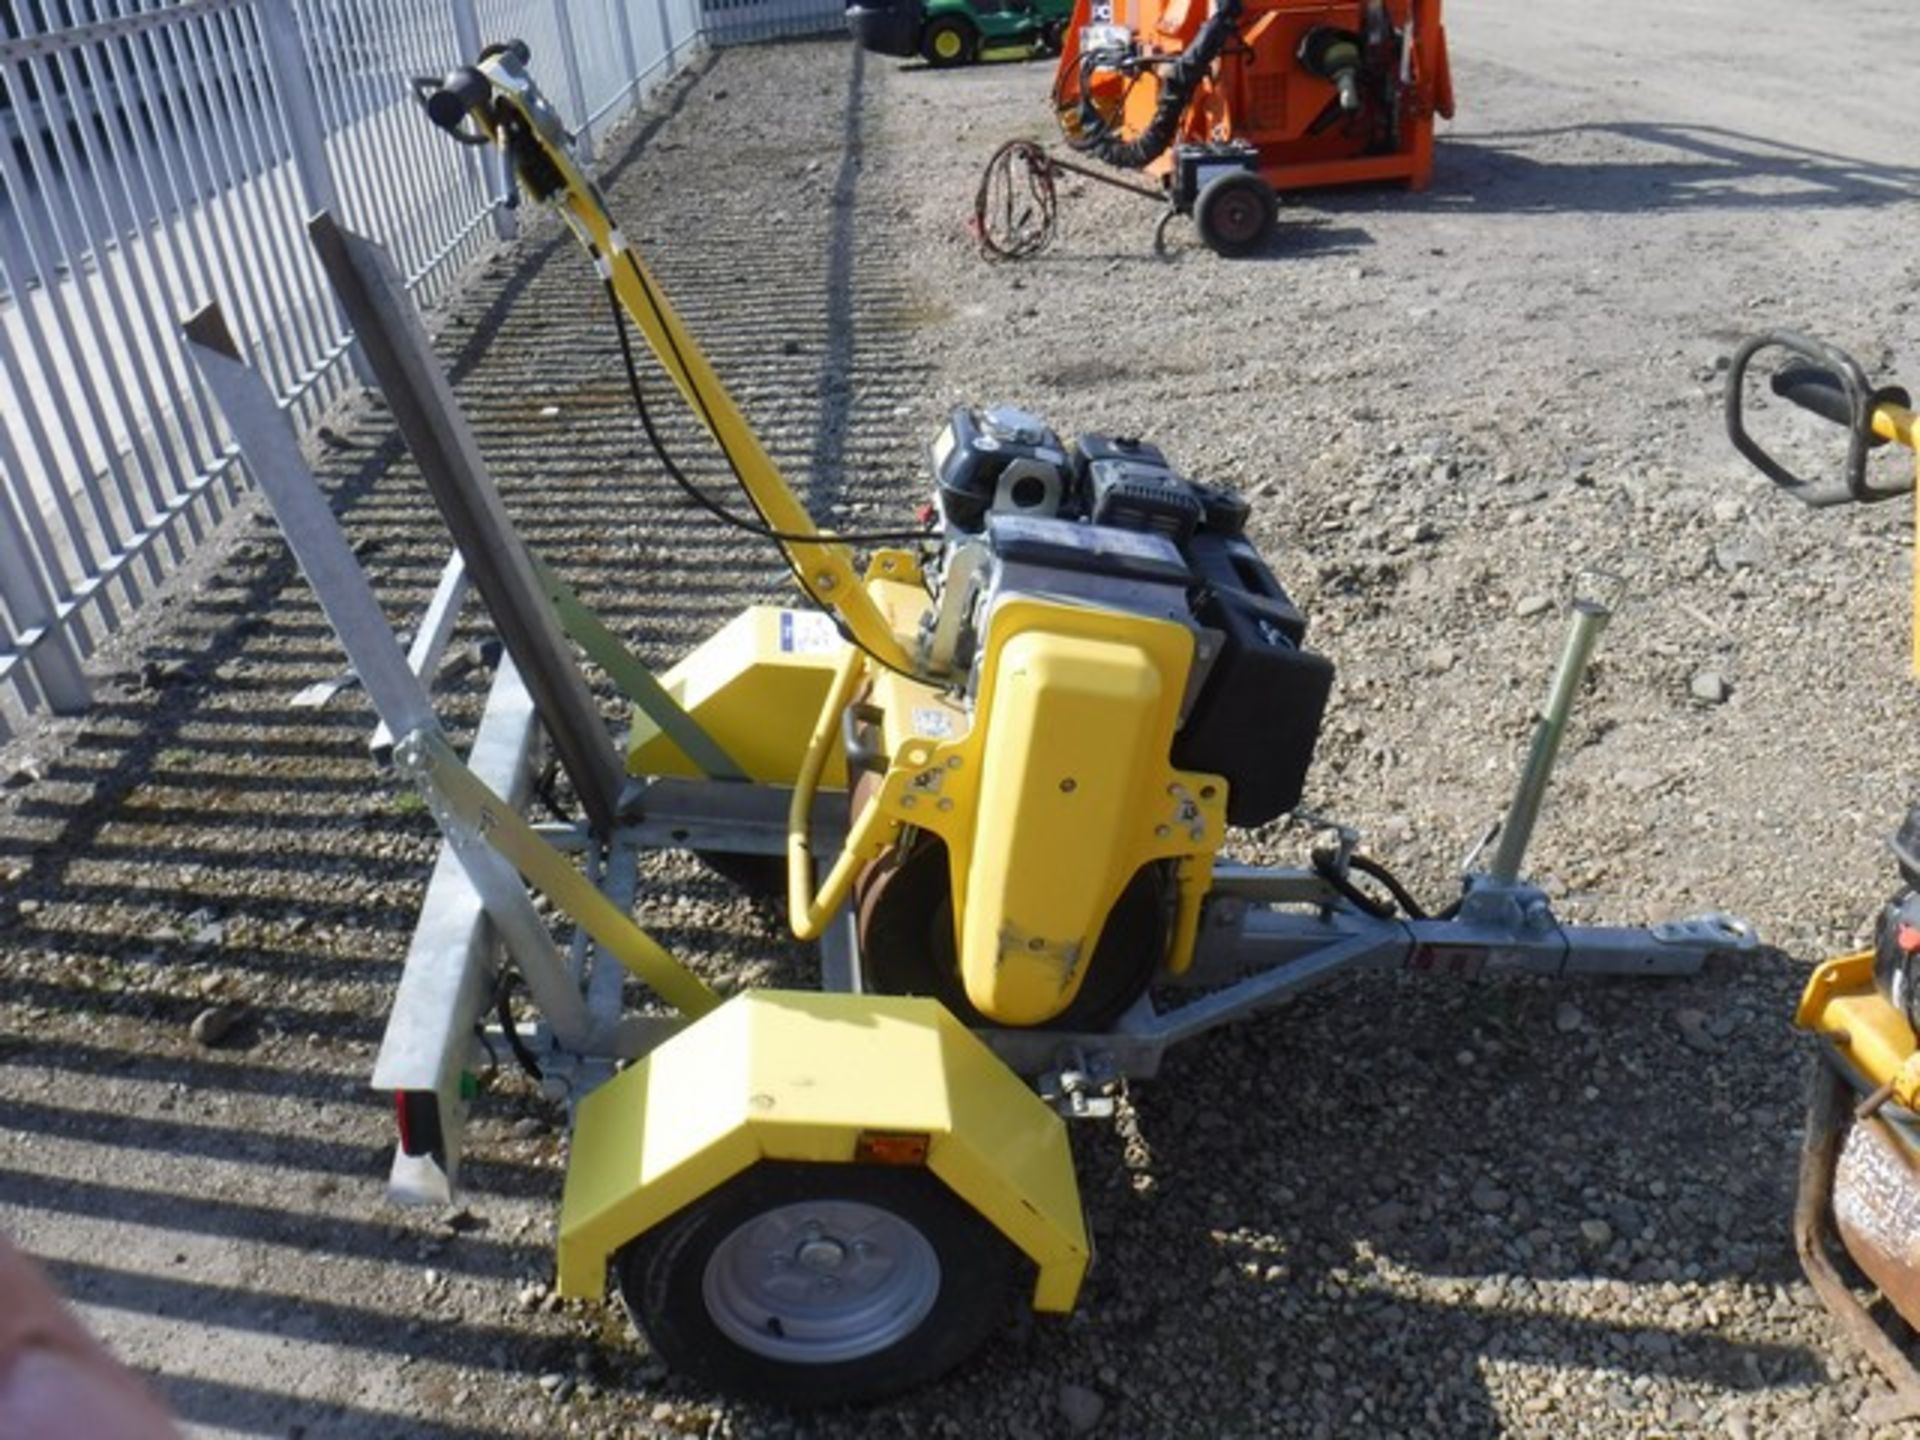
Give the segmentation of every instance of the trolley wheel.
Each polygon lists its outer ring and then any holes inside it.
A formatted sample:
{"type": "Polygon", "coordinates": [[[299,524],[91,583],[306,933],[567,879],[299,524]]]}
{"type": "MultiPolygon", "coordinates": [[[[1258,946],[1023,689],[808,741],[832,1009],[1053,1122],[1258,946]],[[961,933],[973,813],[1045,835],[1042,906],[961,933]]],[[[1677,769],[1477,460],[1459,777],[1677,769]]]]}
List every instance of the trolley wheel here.
{"type": "Polygon", "coordinates": [[[971,63],[977,58],[979,50],[979,36],[973,25],[963,18],[956,16],[941,16],[928,24],[922,34],[921,53],[929,65],[935,68],[945,68],[971,63]]]}
{"type": "Polygon", "coordinates": [[[1264,178],[1252,171],[1236,171],[1215,177],[1199,192],[1194,211],[1196,227],[1204,244],[1221,256],[1243,256],[1263,246],[1276,225],[1278,209],[1276,193],[1264,178]]]}
{"type": "Polygon", "coordinates": [[[927,1170],[840,1164],[761,1162],[630,1243],[614,1259],[622,1301],[661,1359],[684,1375],[719,1390],[785,1406],[864,1404],[929,1382],[970,1356],[1006,1320],[1018,1266],[1012,1245],[927,1170]]]}
{"type": "Polygon", "coordinates": [[[1057,57],[1063,49],[1066,30],[1066,21],[1049,21],[1041,26],[1035,38],[1035,50],[1038,55],[1044,57],[1057,57]]]}

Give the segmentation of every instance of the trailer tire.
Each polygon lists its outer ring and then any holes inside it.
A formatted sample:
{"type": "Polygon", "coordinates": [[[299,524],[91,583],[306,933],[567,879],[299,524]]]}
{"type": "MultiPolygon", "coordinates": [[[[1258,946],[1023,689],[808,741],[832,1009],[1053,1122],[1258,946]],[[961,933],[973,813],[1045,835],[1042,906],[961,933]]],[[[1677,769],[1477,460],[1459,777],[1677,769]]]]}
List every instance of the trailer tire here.
{"type": "Polygon", "coordinates": [[[963,18],[949,15],[936,18],[928,24],[922,34],[921,52],[928,65],[934,68],[948,68],[972,63],[979,54],[979,36],[973,25],[963,18]]]}
{"type": "Polygon", "coordinates": [[[967,1358],[1006,1321],[1018,1267],[1013,1246],[928,1170],[867,1165],[761,1161],[625,1246],[613,1261],[621,1299],[661,1360],[688,1378],[729,1393],[793,1408],[868,1403],[928,1383],[967,1358]]]}
{"type": "Polygon", "coordinates": [[[1277,224],[1278,202],[1272,186],[1255,171],[1245,170],[1217,176],[1202,188],[1194,207],[1195,224],[1202,240],[1214,253],[1228,257],[1243,256],[1264,247],[1277,224]]]}

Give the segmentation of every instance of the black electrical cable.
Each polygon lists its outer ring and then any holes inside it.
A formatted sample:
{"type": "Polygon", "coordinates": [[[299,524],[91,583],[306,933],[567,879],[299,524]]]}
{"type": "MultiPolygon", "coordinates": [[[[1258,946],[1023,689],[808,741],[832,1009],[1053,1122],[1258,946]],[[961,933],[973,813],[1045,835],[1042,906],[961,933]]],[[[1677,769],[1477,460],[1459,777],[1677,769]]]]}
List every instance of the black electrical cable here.
{"type": "MultiPolygon", "coordinates": [[[[671,455],[655,425],[641,385],[627,327],[627,318],[611,277],[604,282],[615,317],[622,358],[636,411],[651,448],[671,481],[701,508],[733,528],[774,542],[812,544],[925,542],[934,538],[928,529],[860,532],[787,532],[775,530],[762,519],[758,523],[735,514],[689,479],[671,455]]],[[[745,482],[725,445],[721,448],[735,476],[745,491],[745,482]]],[[[712,425],[702,403],[702,418],[712,425]]],[[[748,489],[749,502],[759,508],[748,489]]],[[[675,361],[681,361],[676,348],[675,361]]]]}
{"type": "Polygon", "coordinates": [[[1350,867],[1374,878],[1384,886],[1411,919],[1430,919],[1429,914],[1395,875],[1383,864],[1365,855],[1355,854],[1348,857],[1350,867]]]}
{"type": "MultiPolygon", "coordinates": [[[[1429,912],[1386,865],[1365,855],[1353,854],[1346,859],[1348,867],[1367,875],[1382,884],[1411,920],[1450,919],[1460,910],[1458,900],[1438,912],[1429,912]]],[[[1342,874],[1332,851],[1317,849],[1311,855],[1313,869],[1340,893],[1369,913],[1381,918],[1392,918],[1394,909],[1366,894],[1342,874]]]]}
{"type": "MultiPolygon", "coordinates": [[[[1132,141],[1116,138],[1116,124],[1102,115],[1092,99],[1091,82],[1095,70],[1120,68],[1112,52],[1092,51],[1082,57],[1077,71],[1077,119],[1080,133],[1067,135],[1069,145],[1122,169],[1142,169],[1167,149],[1201,80],[1237,32],[1243,0],[1220,0],[1187,46],[1164,69],[1159,77],[1160,93],[1148,123],[1132,141]]],[[[1150,63],[1129,56],[1130,67],[1150,63]]],[[[1124,114],[1124,98],[1114,114],[1124,114]]]]}
{"type": "Polygon", "coordinates": [[[1056,236],[1058,203],[1054,165],[1041,147],[1028,140],[1009,141],[994,152],[983,172],[975,197],[973,231],[984,253],[992,259],[1024,259],[1038,254],[1050,246],[1056,236]],[[1025,166],[1025,196],[1015,171],[1017,166],[1025,166]]]}
{"type": "MultiPolygon", "coordinates": [[[[701,421],[720,448],[735,479],[760,517],[760,525],[740,520],[683,475],[654,426],[644,396],[626,327],[628,320],[610,273],[603,272],[631,393],[644,431],[659,460],[676,484],[703,506],[733,525],[779,543],[781,556],[803,595],[833,622],[839,634],[875,664],[911,680],[922,681],[925,677],[885,659],[857,638],[839,614],[815,592],[785,545],[790,544],[833,544],[850,540],[866,542],[893,540],[928,542],[936,538],[928,531],[790,535],[772,528],[715,423],[705,392],[694,379],[648,277],[630,251],[621,251],[667,343],[675,366],[686,379],[701,421]]],[[[598,247],[587,245],[597,264],[602,263],[598,247]]]]}
{"type": "Polygon", "coordinates": [[[1367,914],[1382,919],[1393,919],[1396,913],[1393,906],[1368,895],[1353,884],[1339,868],[1331,851],[1318,848],[1310,853],[1312,869],[1336,891],[1367,914]]]}
{"type": "Polygon", "coordinates": [[[562,824],[573,824],[574,820],[559,803],[555,787],[560,767],[558,757],[549,759],[534,787],[534,794],[553,819],[562,824]]]}
{"type": "Polygon", "coordinates": [[[512,1014],[510,998],[514,977],[512,971],[503,971],[496,987],[495,1000],[496,1017],[504,1039],[521,1067],[529,1077],[538,1082],[543,1079],[543,1071],[530,1049],[520,1036],[512,1014]]]}

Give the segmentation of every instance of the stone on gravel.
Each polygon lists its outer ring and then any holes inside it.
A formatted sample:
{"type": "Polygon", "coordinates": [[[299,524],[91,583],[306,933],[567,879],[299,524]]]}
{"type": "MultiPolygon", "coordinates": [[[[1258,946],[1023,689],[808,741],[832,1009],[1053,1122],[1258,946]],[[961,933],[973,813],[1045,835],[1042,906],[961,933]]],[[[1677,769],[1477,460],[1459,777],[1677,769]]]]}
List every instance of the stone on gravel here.
{"type": "Polygon", "coordinates": [[[1500,1214],[1507,1210],[1511,1202],[1510,1192],[1484,1177],[1475,1183],[1470,1193],[1470,1200],[1475,1209],[1485,1214],[1500,1214]]]}
{"type": "Polygon", "coordinates": [[[1068,1382],[1060,1385],[1057,1397],[1058,1407],[1071,1433],[1077,1435],[1088,1434],[1099,1424],[1105,1413],[1106,1402],[1098,1392],[1079,1384],[1068,1382]]]}
{"type": "Polygon", "coordinates": [[[1701,670],[1694,675],[1690,683],[1690,690],[1693,697],[1705,703],[1717,705],[1725,702],[1731,696],[1731,686],[1718,672],[1711,670],[1701,670]]]}
{"type": "Polygon", "coordinates": [[[151,660],[142,665],[141,682],[146,690],[159,690],[167,688],[187,677],[190,673],[190,666],[185,660],[174,659],[165,661],[151,660]]]}
{"type": "Polygon", "coordinates": [[[1572,1003],[1563,1001],[1557,1005],[1554,1017],[1554,1029],[1561,1034],[1570,1034],[1576,1032],[1581,1028],[1584,1018],[1578,1007],[1572,1003]]]}
{"type": "Polygon", "coordinates": [[[1714,546],[1713,557],[1717,566],[1724,572],[1733,573],[1746,568],[1759,568],[1766,564],[1770,555],[1764,543],[1754,536],[1742,536],[1722,540],[1714,546]]]}
{"type": "Polygon", "coordinates": [[[1583,1220],[1579,1227],[1582,1238],[1588,1245],[1596,1249],[1603,1249],[1613,1242],[1613,1230],[1608,1221],[1596,1217],[1583,1220]]]}
{"type": "Polygon", "coordinates": [[[1410,1212],[1408,1206],[1396,1200],[1389,1200],[1378,1205],[1368,1212],[1366,1217],[1369,1227],[1377,1231],[1391,1231],[1399,1228],[1406,1220],[1410,1212]]]}
{"type": "Polygon", "coordinates": [[[1515,603],[1514,612],[1516,616],[1523,619],[1536,617],[1552,610],[1554,602],[1549,596],[1533,594],[1521,598],[1515,603]]]}
{"type": "Polygon", "coordinates": [[[245,1014],[241,1007],[230,1005],[216,1005],[201,1010],[190,1024],[190,1037],[195,1044],[208,1049],[216,1048],[232,1037],[245,1014]]]}
{"type": "Polygon", "coordinates": [[[1721,1038],[1715,1035],[1705,1012],[1695,1008],[1687,1007],[1674,1011],[1672,1018],[1687,1046],[1703,1054],[1717,1054],[1724,1048],[1721,1038]]]}

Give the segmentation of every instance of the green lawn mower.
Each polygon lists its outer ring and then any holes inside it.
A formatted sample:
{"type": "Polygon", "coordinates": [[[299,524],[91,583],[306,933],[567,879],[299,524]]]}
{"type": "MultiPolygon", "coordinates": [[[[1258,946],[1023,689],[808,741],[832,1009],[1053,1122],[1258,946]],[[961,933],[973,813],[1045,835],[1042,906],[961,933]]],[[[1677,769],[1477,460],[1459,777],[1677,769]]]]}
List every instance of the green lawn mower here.
{"type": "Polygon", "coordinates": [[[857,0],[847,6],[848,27],[861,46],[876,53],[907,58],[921,56],[931,67],[944,68],[974,63],[986,51],[1022,47],[1041,54],[1057,54],[1073,8],[1071,0],[857,0]]]}

